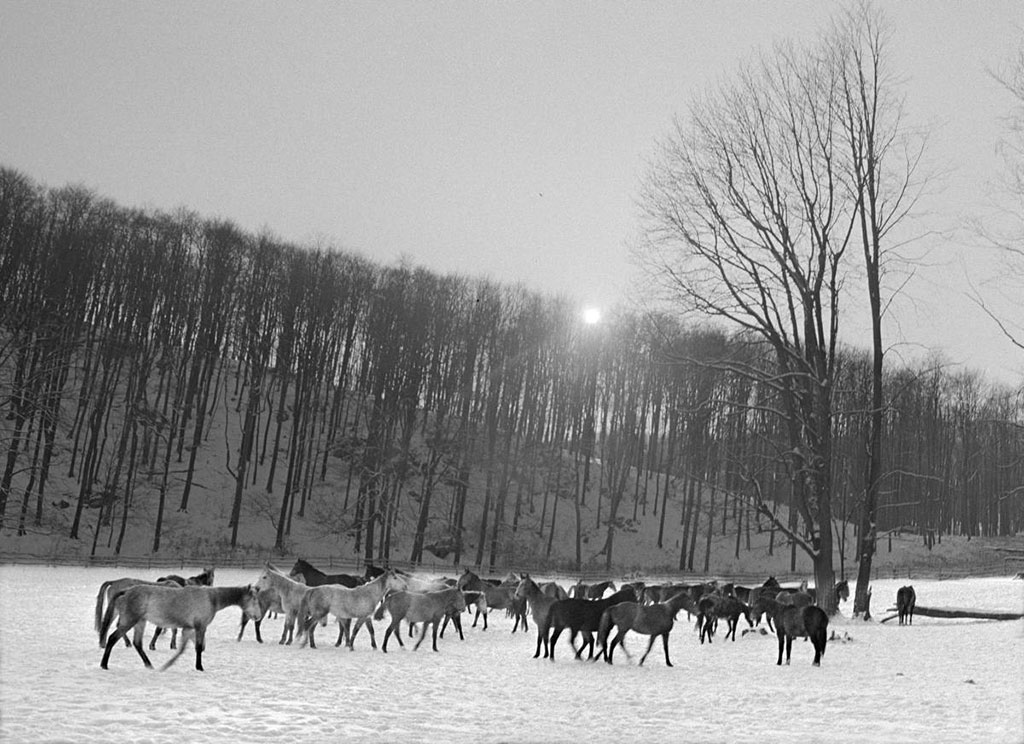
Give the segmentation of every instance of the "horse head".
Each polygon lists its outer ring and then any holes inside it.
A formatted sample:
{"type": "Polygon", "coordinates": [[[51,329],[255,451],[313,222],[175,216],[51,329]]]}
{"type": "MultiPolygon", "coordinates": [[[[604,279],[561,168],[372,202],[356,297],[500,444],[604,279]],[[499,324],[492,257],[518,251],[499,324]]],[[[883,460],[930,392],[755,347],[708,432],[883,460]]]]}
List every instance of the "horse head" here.
{"type": "Polygon", "coordinates": [[[480,584],[480,578],[467,567],[459,578],[456,585],[458,589],[463,590],[467,589],[474,590],[478,589],[480,584]]]}
{"type": "Polygon", "coordinates": [[[514,593],[515,598],[520,599],[529,596],[531,592],[540,592],[539,588],[528,573],[523,573],[520,581],[514,593]]]}
{"type": "Polygon", "coordinates": [[[408,586],[408,580],[407,576],[399,573],[394,569],[390,568],[367,584],[382,581],[384,582],[385,591],[404,591],[408,586]]]}
{"type": "Polygon", "coordinates": [[[848,601],[850,593],[848,582],[849,581],[845,579],[836,584],[836,592],[837,600],[842,601],[848,601]]]}

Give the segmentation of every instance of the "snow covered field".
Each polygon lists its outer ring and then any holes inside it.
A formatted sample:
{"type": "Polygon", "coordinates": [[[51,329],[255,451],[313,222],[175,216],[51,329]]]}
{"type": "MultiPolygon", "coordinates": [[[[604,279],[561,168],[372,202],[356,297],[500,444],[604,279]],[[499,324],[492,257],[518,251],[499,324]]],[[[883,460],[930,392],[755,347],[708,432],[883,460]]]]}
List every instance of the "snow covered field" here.
{"type": "MultiPolygon", "coordinates": [[[[196,672],[191,648],[167,673],[146,670],[134,650],[117,645],[104,672],[91,616],[100,583],[131,573],[108,569],[1,566],[0,571],[0,742],[135,742],[260,741],[602,741],[790,742],[795,735],[805,742],[1024,742],[1024,621],[1005,622],[917,618],[912,628],[835,618],[830,628],[850,640],[830,642],[821,668],[812,668],[810,644],[795,642],[791,667],[777,667],[775,637],[752,634],[703,646],[682,612],[671,638],[672,669],[665,666],[659,642],[642,668],[636,665],[647,639],[630,634],[631,661],[617,653],[615,666],[574,662],[564,634],[554,663],[532,659],[536,633],[510,635],[511,621],[495,611],[488,631],[466,627],[465,642],[447,633],[435,655],[426,642],[417,653],[390,642],[388,655],[370,649],[368,636],[361,632],[354,653],[331,646],[334,628],[322,629],[319,649],[278,646],[281,620],[264,621],[264,645],[257,644],[250,625],[242,642],[236,643],[240,610],[231,607],[218,615],[208,632],[203,672],[196,672]]],[[[1019,610],[1024,606],[1024,582],[1001,578],[913,582],[920,605],[1019,610]]],[[[903,581],[875,581],[873,611],[881,619],[903,581]]],[[[254,582],[257,571],[217,570],[218,586],[254,582]]],[[[157,667],[171,655],[163,638],[151,657],[157,667]]]]}

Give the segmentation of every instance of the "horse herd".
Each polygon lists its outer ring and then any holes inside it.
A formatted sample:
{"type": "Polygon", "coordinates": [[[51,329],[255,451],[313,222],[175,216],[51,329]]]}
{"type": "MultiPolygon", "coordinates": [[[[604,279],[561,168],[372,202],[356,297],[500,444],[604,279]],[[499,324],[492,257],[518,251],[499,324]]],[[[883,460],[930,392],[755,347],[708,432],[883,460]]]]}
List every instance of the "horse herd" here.
{"type": "MultiPolygon", "coordinates": [[[[431,629],[433,651],[450,622],[463,640],[462,614],[474,610],[474,628],[482,617],[485,631],[490,610],[504,610],[514,621],[512,632],[528,630],[528,615],[536,627],[536,657],[554,660],[558,639],[567,631],[577,660],[588,650],[588,659],[612,663],[616,647],[628,655],[623,640],[630,631],[650,637],[639,663],[643,664],[658,638],[662,639],[666,664],[670,667],[669,638],[680,610],[695,618],[700,643],[711,643],[720,619],[726,622],[726,638],[735,638],[741,616],[752,628],[764,619],[778,637],[778,664],[789,664],[793,638],[809,638],[814,648],[813,665],[820,665],[827,641],[828,615],[815,604],[814,588],[785,589],[772,577],[756,588],[717,583],[648,585],[637,581],[617,586],[610,581],[592,585],[578,583],[567,590],[555,582],[537,583],[527,574],[511,574],[503,579],[483,579],[467,568],[458,579],[426,580],[403,571],[367,565],[363,575],[326,574],[300,558],[288,574],[268,563],[252,586],[213,587],[213,568],[192,577],[166,576],[155,581],[127,578],[104,582],[97,593],[94,623],[103,652],[101,667],[106,669],[112,649],[120,639],[135,648],[146,667],[153,667],[142,646],[147,622],[157,626],[149,646],[152,651],[163,628],[183,629],[183,643],[162,668],[168,669],[194,640],[197,670],[201,670],[206,628],[220,610],[236,605],[243,611],[238,641],[252,620],[257,641],[262,643],[261,621],[270,612],[285,616],[279,643],[316,647],[315,630],[333,616],[340,626],[336,646],[344,644],[351,650],[358,632],[365,626],[373,649],[378,648],[373,622],[390,618],[380,648],[385,654],[392,635],[403,647],[401,623],[407,623],[410,637],[419,624],[418,649],[431,629]]],[[[848,583],[836,584],[837,601],[849,598],[848,583]]]]}

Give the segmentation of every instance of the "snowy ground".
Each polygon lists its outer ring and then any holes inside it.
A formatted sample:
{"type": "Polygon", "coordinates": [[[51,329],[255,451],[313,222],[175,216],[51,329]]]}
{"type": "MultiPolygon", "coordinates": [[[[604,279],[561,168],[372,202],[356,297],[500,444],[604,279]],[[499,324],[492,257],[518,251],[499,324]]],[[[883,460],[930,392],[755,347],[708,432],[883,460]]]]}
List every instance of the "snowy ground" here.
{"type": "MultiPolygon", "coordinates": [[[[279,646],[280,619],[264,622],[264,645],[257,644],[249,627],[242,642],[235,641],[241,611],[229,607],[209,627],[203,672],[196,672],[191,649],[167,673],[146,670],[134,650],[118,645],[105,672],[91,616],[99,583],[122,575],[107,569],[1,566],[0,571],[0,741],[151,742],[344,740],[405,741],[689,741],[828,742],[1024,742],[1024,623],[916,618],[913,628],[836,618],[831,626],[846,642],[830,642],[821,668],[811,667],[811,645],[795,642],[791,667],[777,667],[775,638],[755,634],[702,647],[682,612],[669,646],[674,668],[667,668],[657,646],[643,667],[636,666],[647,640],[634,636],[628,644],[634,660],[618,656],[614,666],[573,661],[563,635],[555,663],[532,658],[536,635],[510,634],[511,621],[495,612],[489,631],[467,628],[465,642],[447,634],[435,655],[426,644],[416,653],[389,642],[389,654],[373,651],[362,633],[353,652],[330,646],[334,628],[321,629],[319,649],[279,646]]],[[[1015,610],[1024,608],[1024,582],[1005,579],[914,582],[920,605],[1015,610]]],[[[876,581],[873,606],[880,620],[902,581],[876,581]]],[[[218,570],[217,585],[250,583],[258,572],[218,570]]],[[[170,654],[163,639],[152,660],[158,667],[170,654]]]]}

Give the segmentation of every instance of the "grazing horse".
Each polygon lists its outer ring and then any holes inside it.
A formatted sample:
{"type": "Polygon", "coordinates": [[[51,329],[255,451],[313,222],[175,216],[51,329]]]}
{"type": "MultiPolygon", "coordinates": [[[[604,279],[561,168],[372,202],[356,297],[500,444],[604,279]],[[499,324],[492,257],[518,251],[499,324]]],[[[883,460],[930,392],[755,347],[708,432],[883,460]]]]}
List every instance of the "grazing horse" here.
{"type": "Polygon", "coordinates": [[[533,658],[539,658],[542,642],[544,647],[544,657],[548,656],[549,649],[548,638],[545,632],[547,617],[551,607],[554,603],[561,600],[556,597],[546,594],[543,588],[530,578],[528,574],[523,574],[522,578],[515,591],[516,598],[527,600],[537,629],[537,646],[533,658]]]}
{"type": "Polygon", "coordinates": [[[576,652],[576,659],[581,658],[583,649],[589,646],[589,658],[593,658],[595,650],[594,645],[594,634],[598,631],[602,614],[608,608],[622,602],[637,602],[637,596],[632,587],[627,587],[604,599],[592,600],[573,598],[557,601],[551,605],[542,632],[546,636],[550,633],[546,657],[554,662],[554,653],[558,638],[564,629],[570,629],[570,644],[574,645],[576,634],[583,633],[583,643],[576,652]]]}
{"type": "Polygon", "coordinates": [[[896,600],[899,625],[907,624],[911,626],[916,602],[916,593],[912,585],[901,587],[898,591],[896,600]]]}
{"type": "Polygon", "coordinates": [[[793,637],[808,637],[812,642],[815,652],[812,664],[818,667],[825,652],[828,637],[827,628],[829,622],[827,614],[821,609],[813,605],[800,608],[793,605],[784,605],[772,599],[759,598],[753,612],[766,612],[773,621],[776,629],[779,651],[777,665],[782,665],[783,652],[785,648],[786,664],[789,665],[793,637]]]}
{"type": "Polygon", "coordinates": [[[364,583],[364,578],[343,573],[335,574],[327,574],[316,568],[300,557],[288,574],[289,578],[296,579],[302,578],[308,587],[313,587],[328,584],[335,584],[350,588],[358,586],[364,583]]]}
{"type": "Polygon", "coordinates": [[[255,585],[260,593],[272,590],[276,592],[280,600],[281,609],[285,616],[285,620],[279,644],[292,644],[296,622],[299,621],[299,637],[302,637],[304,616],[300,615],[303,598],[312,589],[303,583],[291,579],[274,566],[268,562],[255,585]]]}
{"type": "Polygon", "coordinates": [[[100,641],[107,640],[100,668],[107,669],[110,653],[116,642],[134,628],[133,645],[147,668],[153,667],[142,646],[146,622],[152,622],[162,627],[182,628],[183,641],[179,650],[161,669],[166,670],[184,653],[189,637],[193,635],[196,652],[196,670],[203,671],[202,661],[206,628],[218,611],[230,606],[238,606],[254,620],[260,611],[257,591],[252,586],[238,587],[211,587],[189,586],[175,588],[147,585],[132,586],[109,603],[100,627],[100,641]],[[105,637],[115,614],[119,614],[116,628],[109,638],[105,637]],[[119,604],[117,598],[124,598],[119,604]]]}
{"type": "Polygon", "coordinates": [[[608,664],[612,664],[614,650],[617,645],[622,645],[626,633],[631,630],[650,636],[649,644],[639,663],[641,667],[658,637],[662,637],[667,667],[673,666],[669,657],[669,635],[673,627],[676,614],[682,609],[695,610],[692,599],[685,590],[666,601],[645,605],[630,601],[619,603],[608,608],[603,612],[598,629],[598,641],[601,646],[601,651],[596,658],[603,656],[608,664]],[[607,640],[610,630],[614,627],[619,630],[609,647],[607,640]]]}
{"type": "Polygon", "coordinates": [[[467,568],[459,578],[456,587],[462,591],[471,592],[480,592],[483,598],[476,602],[477,611],[474,620],[473,627],[475,627],[482,613],[484,621],[483,626],[484,631],[488,628],[488,614],[490,609],[505,609],[510,611],[515,617],[512,633],[516,632],[521,622],[524,630],[528,631],[525,600],[515,598],[515,592],[519,582],[511,583],[507,581],[495,586],[487,580],[483,580],[467,568]]]}
{"type": "Polygon", "coordinates": [[[432,650],[437,652],[438,626],[442,619],[453,615],[458,616],[466,607],[465,597],[460,589],[453,587],[447,589],[425,593],[415,593],[404,591],[391,592],[386,596],[374,615],[374,619],[382,620],[386,608],[391,617],[391,622],[386,630],[381,650],[386,653],[388,639],[393,632],[400,645],[404,647],[399,629],[400,624],[403,619],[410,623],[423,623],[420,636],[413,650],[417,650],[425,638],[429,626],[432,626],[432,650]]]}
{"type": "MultiPolygon", "coordinates": [[[[104,582],[100,586],[97,596],[95,608],[94,629],[98,632],[101,626],[104,613],[104,602],[112,603],[114,597],[121,594],[132,586],[142,585],[185,586],[183,585],[209,586],[213,584],[215,568],[207,568],[201,573],[187,579],[174,575],[165,576],[153,581],[128,577],[104,582]]],[[[159,627],[154,636],[154,642],[160,631],[159,627]]],[[[172,638],[172,648],[176,646],[174,636],[172,638]]],[[[126,645],[130,645],[126,636],[125,641],[126,645]]]]}
{"type": "MultiPolygon", "coordinates": [[[[333,614],[339,621],[347,619],[361,620],[370,618],[388,590],[406,590],[406,580],[396,575],[394,571],[389,570],[380,576],[362,585],[352,588],[331,584],[327,584],[312,588],[303,596],[298,615],[305,620],[303,627],[310,648],[316,648],[314,633],[316,625],[324,621],[328,614],[333,614]]],[[[366,624],[373,637],[372,625],[366,624]]]]}

